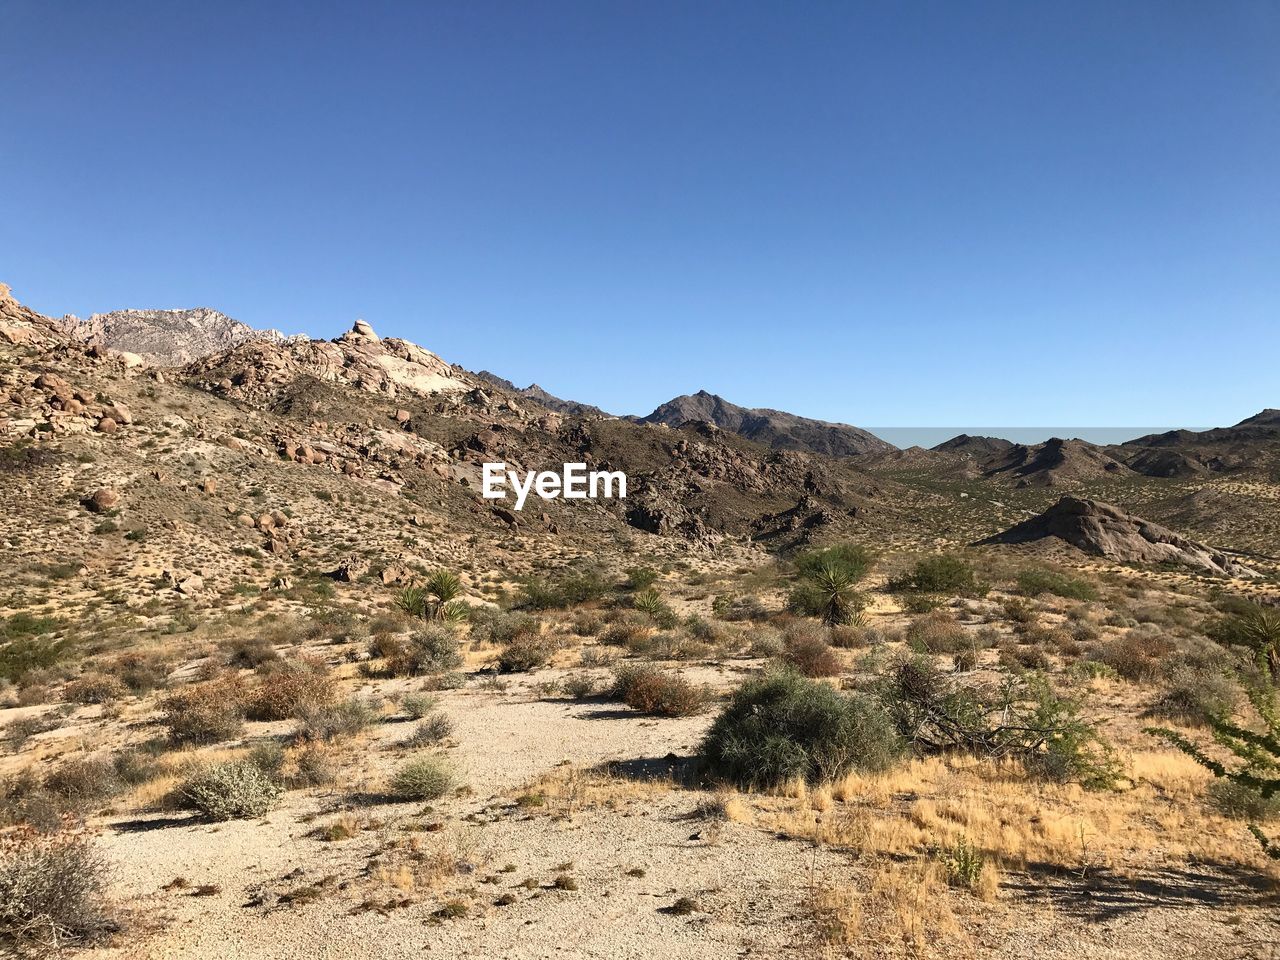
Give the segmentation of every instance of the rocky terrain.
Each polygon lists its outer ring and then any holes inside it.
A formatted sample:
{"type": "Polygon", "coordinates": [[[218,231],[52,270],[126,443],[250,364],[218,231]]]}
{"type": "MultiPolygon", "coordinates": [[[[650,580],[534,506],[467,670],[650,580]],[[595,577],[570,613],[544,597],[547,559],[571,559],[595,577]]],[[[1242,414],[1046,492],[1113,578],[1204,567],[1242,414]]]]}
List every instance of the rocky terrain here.
{"type": "Polygon", "coordinates": [[[69,314],[59,321],[73,340],[140,357],[153,366],[180,366],[201,357],[228,350],[253,340],[279,343],[290,339],[275,329],[258,330],[209,308],[163,310],[122,310],[95,314],[84,320],[69,314]]]}
{"type": "Polygon", "coordinates": [[[836,424],[815,420],[776,410],[743,408],[704,390],[695,394],[680,396],[661,405],[646,417],[636,419],[643,423],[661,423],[676,427],[688,422],[705,422],[772,449],[807,451],[829,457],[844,457],[892,450],[893,446],[865,430],[844,424],[836,424]]]}
{"type": "Polygon", "coordinates": [[[587,417],[605,417],[610,416],[596,406],[562,399],[547,392],[535,383],[523,388],[518,388],[510,381],[487,371],[480,371],[477,376],[488,383],[525,400],[530,401],[555,412],[572,416],[587,417]]]}
{"type": "Polygon", "coordinates": [[[1272,682],[1264,636],[1280,595],[1280,487],[1274,471],[1274,410],[1219,432],[1167,435],[1106,449],[1070,439],[1029,446],[963,436],[931,450],[897,450],[856,428],[737,407],[707,393],[679,399],[637,422],[464,369],[410,341],[381,337],[363,320],[334,341],[244,335],[208,316],[187,335],[168,312],[128,311],[135,339],[85,339],[0,290],[0,893],[0,949],[35,955],[57,948],[96,959],[443,955],[459,957],[997,957],[1104,958],[1261,956],[1276,939],[1277,869],[1247,826],[1275,836],[1280,809],[1217,786],[1212,773],[1147,729],[1168,724],[1200,744],[1222,710],[1257,728],[1237,678],[1272,682]],[[481,464],[500,460],[517,470],[557,469],[567,461],[628,473],[625,500],[533,500],[522,510],[480,496],[481,464]],[[855,731],[818,758],[830,731],[855,731]],[[788,716],[820,718],[784,735],[788,716]]]}

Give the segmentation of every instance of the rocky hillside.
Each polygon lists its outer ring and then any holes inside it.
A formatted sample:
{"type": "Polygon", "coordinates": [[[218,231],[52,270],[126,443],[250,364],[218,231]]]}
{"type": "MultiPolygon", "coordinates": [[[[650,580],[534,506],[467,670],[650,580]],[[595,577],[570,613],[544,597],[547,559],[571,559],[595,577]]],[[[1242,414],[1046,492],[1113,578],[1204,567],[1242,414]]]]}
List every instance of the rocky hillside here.
{"type": "Polygon", "coordinates": [[[258,330],[212,309],[202,307],[193,309],[147,310],[130,309],[94,314],[85,321],[70,315],[60,321],[71,338],[80,342],[138,356],[150,364],[158,366],[180,366],[202,357],[228,350],[250,341],[283,342],[290,339],[275,329],[258,330]]]}
{"type": "Polygon", "coordinates": [[[610,415],[599,408],[592,405],[564,399],[549,393],[535,383],[523,388],[516,387],[514,383],[486,370],[482,370],[475,375],[490,384],[555,412],[572,416],[593,417],[606,417],[610,415]]]}
{"type": "Polygon", "coordinates": [[[694,394],[677,397],[661,405],[646,417],[636,419],[643,423],[662,423],[675,427],[688,422],[705,422],[775,450],[801,450],[832,457],[847,457],[891,451],[895,447],[865,430],[850,425],[825,422],[765,408],[753,409],[741,407],[705,390],[694,394]]]}
{"type": "Polygon", "coordinates": [[[1111,504],[1070,496],[1065,496],[1043,513],[981,543],[986,544],[1023,544],[1055,538],[1087,553],[1122,562],[1176,564],[1222,576],[1251,577],[1255,573],[1224,552],[1194,541],[1167,528],[1132,515],[1111,504]]]}

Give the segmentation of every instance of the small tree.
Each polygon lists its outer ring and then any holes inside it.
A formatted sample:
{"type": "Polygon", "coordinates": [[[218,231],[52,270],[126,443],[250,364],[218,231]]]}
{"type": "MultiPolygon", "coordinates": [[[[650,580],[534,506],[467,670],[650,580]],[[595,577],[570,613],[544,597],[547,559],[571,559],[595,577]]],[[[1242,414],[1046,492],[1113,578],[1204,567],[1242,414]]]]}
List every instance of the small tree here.
{"type": "MultiPolygon", "coordinates": [[[[1164,740],[1188,755],[1212,772],[1215,776],[1254,793],[1265,801],[1280,793],[1280,709],[1274,692],[1257,685],[1251,685],[1245,691],[1261,722],[1265,732],[1251,730],[1224,716],[1210,718],[1209,724],[1213,739],[1237,760],[1238,764],[1232,768],[1205,753],[1201,747],[1181,734],[1167,728],[1148,728],[1147,732],[1164,740]]],[[[1280,841],[1270,840],[1256,824],[1250,824],[1249,828],[1269,857],[1280,860],[1280,841]]]]}

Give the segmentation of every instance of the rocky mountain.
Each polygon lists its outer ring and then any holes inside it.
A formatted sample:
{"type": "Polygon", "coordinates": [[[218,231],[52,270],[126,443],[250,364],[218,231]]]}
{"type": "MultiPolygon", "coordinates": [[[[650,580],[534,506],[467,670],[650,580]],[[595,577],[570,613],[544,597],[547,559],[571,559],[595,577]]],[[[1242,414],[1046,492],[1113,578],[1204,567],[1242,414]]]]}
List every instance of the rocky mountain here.
{"type": "Polygon", "coordinates": [[[203,307],[191,309],[147,310],[130,309],[94,314],[84,321],[70,314],[62,319],[62,325],[74,340],[138,356],[154,366],[180,366],[202,357],[228,350],[250,341],[278,343],[306,338],[289,338],[275,329],[258,330],[212,309],[203,307]]]}
{"type": "Polygon", "coordinates": [[[690,422],[705,422],[775,450],[801,450],[832,457],[846,457],[887,452],[896,448],[865,430],[853,426],[810,419],[777,410],[743,408],[704,390],[695,394],[679,396],[661,405],[646,417],[634,419],[641,423],[658,423],[675,426],[690,422]]]}
{"type": "Polygon", "coordinates": [[[1280,470],[1280,410],[1269,408],[1232,426],[1199,431],[1177,430],[1137,438],[1112,449],[1142,472],[1155,476],[1185,476],[1208,472],[1224,473],[1280,470]]]}
{"type": "Polygon", "coordinates": [[[555,412],[568,415],[589,417],[594,416],[604,417],[611,416],[599,408],[592,405],[563,399],[547,392],[536,383],[520,389],[512,382],[486,370],[482,370],[475,375],[484,381],[555,412]]]}
{"type": "Polygon", "coordinates": [[[1090,554],[1122,562],[1151,563],[1173,563],[1219,575],[1235,577],[1253,577],[1255,573],[1223,552],[1191,540],[1167,528],[1132,515],[1115,506],[1095,500],[1066,496],[1039,515],[985,540],[980,544],[1021,544],[1056,538],[1090,554]]]}

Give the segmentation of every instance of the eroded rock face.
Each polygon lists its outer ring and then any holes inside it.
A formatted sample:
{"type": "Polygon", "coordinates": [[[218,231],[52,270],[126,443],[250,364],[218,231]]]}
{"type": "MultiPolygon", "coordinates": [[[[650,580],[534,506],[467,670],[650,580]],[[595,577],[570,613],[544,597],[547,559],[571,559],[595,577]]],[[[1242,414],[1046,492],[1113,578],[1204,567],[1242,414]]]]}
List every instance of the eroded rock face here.
{"type": "Polygon", "coordinates": [[[1056,537],[1088,553],[1123,562],[1152,563],[1175,563],[1215,574],[1236,577],[1254,577],[1256,573],[1221,551],[1188,539],[1167,528],[1127,513],[1116,506],[1088,499],[1065,496],[1045,512],[1002,533],[979,542],[986,544],[1016,544],[1056,537]]]}
{"type": "Polygon", "coordinates": [[[290,339],[275,329],[258,330],[210,308],[169,310],[123,310],[93,315],[85,321],[71,315],[63,318],[63,326],[72,339],[100,348],[106,348],[136,356],[149,363],[164,366],[179,366],[208,355],[225,351],[253,340],[282,343],[290,339]]]}

